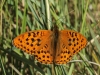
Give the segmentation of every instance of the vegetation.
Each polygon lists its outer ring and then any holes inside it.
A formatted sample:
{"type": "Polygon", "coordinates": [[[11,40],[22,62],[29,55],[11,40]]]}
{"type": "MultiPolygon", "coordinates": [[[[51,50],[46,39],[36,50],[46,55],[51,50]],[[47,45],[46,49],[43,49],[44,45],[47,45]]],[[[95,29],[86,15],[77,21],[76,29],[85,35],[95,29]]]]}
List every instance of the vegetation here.
{"type": "Polygon", "coordinates": [[[100,42],[99,44],[100,36],[99,38],[100,32],[100,1],[98,0],[1,0],[0,7],[0,75],[44,75],[54,75],[100,75],[100,42]],[[66,63],[66,65],[60,65],[54,66],[53,70],[52,67],[52,65],[46,65],[35,62],[34,57],[29,55],[15,47],[14,47],[12,43],[13,39],[22,33],[33,30],[37,30],[44,29],[50,30],[54,24],[58,26],[59,28],[59,30],[68,29],[74,30],[81,33],[82,34],[87,38],[88,42],[87,46],[77,54],[76,54],[70,62],[66,63]],[[54,74],[53,72],[54,70],[54,74]]]}

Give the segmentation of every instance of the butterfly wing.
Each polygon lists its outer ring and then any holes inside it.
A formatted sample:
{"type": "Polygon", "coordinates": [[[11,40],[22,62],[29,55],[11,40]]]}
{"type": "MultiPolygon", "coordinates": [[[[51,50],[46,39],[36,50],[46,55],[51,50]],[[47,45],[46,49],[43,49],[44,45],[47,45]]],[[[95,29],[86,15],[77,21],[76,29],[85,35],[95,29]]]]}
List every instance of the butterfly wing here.
{"type": "Polygon", "coordinates": [[[81,49],[85,47],[87,43],[87,41],[85,37],[79,33],[71,30],[63,30],[59,32],[59,38],[57,46],[57,51],[55,61],[56,64],[65,64],[70,61],[70,60],[74,54],[78,53],[81,49]]]}
{"type": "Polygon", "coordinates": [[[50,38],[52,35],[52,31],[48,30],[37,30],[35,31],[26,32],[26,33],[20,35],[13,40],[13,44],[18,48],[26,52],[27,53],[35,56],[35,60],[36,59],[40,62],[46,64],[44,63],[48,64],[51,63],[53,59],[52,60],[53,56],[52,58],[52,53],[50,52],[51,46],[50,48],[51,44],[51,39],[50,38]]]}
{"type": "Polygon", "coordinates": [[[53,62],[53,54],[51,50],[51,41],[49,37],[47,41],[46,41],[44,46],[38,51],[36,51],[35,55],[35,59],[36,59],[43,64],[52,64],[53,62]]]}

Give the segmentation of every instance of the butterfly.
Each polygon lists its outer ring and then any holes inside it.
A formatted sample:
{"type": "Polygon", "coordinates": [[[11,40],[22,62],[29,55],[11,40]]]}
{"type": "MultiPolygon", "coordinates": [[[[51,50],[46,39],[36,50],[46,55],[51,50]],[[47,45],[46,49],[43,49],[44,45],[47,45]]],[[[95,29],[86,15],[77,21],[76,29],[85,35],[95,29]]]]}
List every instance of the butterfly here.
{"type": "Polygon", "coordinates": [[[53,31],[49,30],[37,30],[26,32],[20,35],[15,38],[14,38],[13,42],[14,46],[15,46],[20,49],[31,55],[34,55],[35,59],[39,61],[40,63],[45,64],[54,64],[52,63],[59,64],[65,64],[70,61],[72,57],[85,47],[87,43],[87,39],[81,34],[75,31],[71,30],[63,30],[59,31],[58,28],[59,27],[54,27],[53,31]]]}

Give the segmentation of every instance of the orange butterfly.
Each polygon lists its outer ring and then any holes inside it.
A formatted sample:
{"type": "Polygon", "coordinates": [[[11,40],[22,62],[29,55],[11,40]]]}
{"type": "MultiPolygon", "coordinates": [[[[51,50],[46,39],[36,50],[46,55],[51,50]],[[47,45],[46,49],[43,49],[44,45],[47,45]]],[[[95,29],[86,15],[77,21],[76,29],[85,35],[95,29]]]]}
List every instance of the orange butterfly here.
{"type": "Polygon", "coordinates": [[[28,53],[35,56],[35,60],[36,59],[43,64],[54,64],[52,63],[59,64],[67,64],[65,63],[69,62],[73,55],[74,55],[80,51],[80,50],[86,46],[87,42],[86,38],[84,36],[77,32],[70,30],[64,30],[58,31],[58,28],[56,27],[52,30],[54,31],[48,30],[36,30],[27,32],[20,35],[13,40],[13,44],[18,48],[26,52],[27,53],[28,53]]]}

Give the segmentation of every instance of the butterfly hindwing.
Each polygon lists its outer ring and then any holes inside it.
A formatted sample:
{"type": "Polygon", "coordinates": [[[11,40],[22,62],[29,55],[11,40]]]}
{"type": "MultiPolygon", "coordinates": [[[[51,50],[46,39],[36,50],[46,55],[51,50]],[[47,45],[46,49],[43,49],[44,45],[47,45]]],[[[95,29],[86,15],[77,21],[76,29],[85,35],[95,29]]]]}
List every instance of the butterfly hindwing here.
{"type": "Polygon", "coordinates": [[[52,64],[53,62],[53,53],[49,50],[51,50],[51,42],[50,38],[48,38],[45,43],[44,45],[40,50],[36,51],[34,57],[35,55],[35,59],[37,59],[40,63],[45,64],[52,64]]]}

